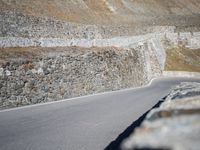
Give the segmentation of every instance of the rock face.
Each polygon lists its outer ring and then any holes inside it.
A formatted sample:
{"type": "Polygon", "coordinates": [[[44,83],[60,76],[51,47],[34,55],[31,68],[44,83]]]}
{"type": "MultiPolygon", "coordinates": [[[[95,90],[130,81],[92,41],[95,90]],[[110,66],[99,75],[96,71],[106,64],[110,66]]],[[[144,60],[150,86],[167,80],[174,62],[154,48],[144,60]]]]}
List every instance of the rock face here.
{"type": "Polygon", "coordinates": [[[116,90],[129,87],[141,86],[147,82],[146,70],[144,66],[145,61],[142,52],[136,49],[122,49],[113,47],[97,48],[92,48],[67,47],[63,48],[17,48],[1,50],[1,60],[3,60],[0,65],[0,108],[5,108],[14,107],[45,102],[52,101],[74,97],[108,91],[116,90]]]}
{"type": "Polygon", "coordinates": [[[187,149],[195,150],[199,149],[200,145],[199,141],[200,139],[200,83],[182,83],[182,84],[174,88],[165,99],[159,108],[153,110],[147,115],[146,119],[138,129],[122,144],[122,149],[126,150],[139,149],[159,149],[182,150],[189,150],[187,149]]]}

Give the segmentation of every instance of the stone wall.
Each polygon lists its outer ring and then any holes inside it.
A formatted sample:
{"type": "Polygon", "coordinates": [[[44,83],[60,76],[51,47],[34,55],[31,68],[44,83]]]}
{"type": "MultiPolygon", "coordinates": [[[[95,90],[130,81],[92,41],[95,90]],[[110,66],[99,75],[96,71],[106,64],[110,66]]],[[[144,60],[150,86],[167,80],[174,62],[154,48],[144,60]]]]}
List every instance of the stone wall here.
{"type": "Polygon", "coordinates": [[[161,76],[165,63],[166,56],[165,49],[169,47],[179,46],[181,44],[191,48],[200,47],[198,44],[200,40],[198,33],[174,33],[169,32],[165,33],[159,33],[128,37],[119,37],[108,39],[95,39],[91,40],[83,39],[74,39],[42,38],[36,39],[17,37],[4,37],[0,38],[0,45],[5,48],[1,48],[0,63],[0,87],[1,91],[0,100],[0,105],[3,107],[13,107],[50,101],[97,93],[107,91],[115,90],[143,85],[152,79],[161,76]],[[58,62],[58,66],[52,69],[48,63],[53,64],[53,68],[58,62]],[[40,57],[36,55],[38,52],[43,53],[40,57]],[[17,58],[13,57],[12,53],[16,53],[17,58]],[[96,49],[98,49],[98,54],[96,53],[96,49]],[[63,73],[62,67],[65,68],[63,73]],[[28,54],[24,49],[28,50],[28,54]],[[93,47],[98,45],[98,48],[93,47]],[[109,76],[104,76],[105,73],[109,76]],[[32,55],[31,59],[28,58],[32,55]],[[99,59],[103,60],[102,63],[99,59]]]}
{"type": "Polygon", "coordinates": [[[34,48],[19,48],[1,49],[0,54],[0,109],[46,102],[53,101],[102,92],[115,90],[132,87],[140,86],[146,83],[148,80],[147,74],[145,68],[145,59],[143,56],[142,52],[137,49],[124,49],[112,47],[98,48],[94,48],[65,47],[61,48],[45,48],[38,47],[34,48]]]}
{"type": "MultiPolygon", "coordinates": [[[[11,37],[0,37],[0,47],[4,48],[9,47],[30,47],[34,46],[49,47],[61,47],[70,46],[91,47],[95,46],[100,47],[108,47],[108,46],[132,48],[141,47],[142,49],[146,49],[146,51],[153,53],[157,60],[160,65],[161,69],[164,70],[166,58],[166,49],[174,47],[183,46],[187,47],[191,49],[196,49],[200,48],[200,33],[198,32],[187,32],[175,33],[171,30],[169,31],[167,27],[163,27],[163,30],[160,30],[160,32],[150,33],[142,35],[132,36],[123,36],[111,38],[105,39],[107,38],[98,38],[101,37],[101,36],[90,39],[87,39],[83,37],[83,39],[79,38],[77,38],[67,39],[70,37],[62,38],[39,38],[11,37]]],[[[159,30],[162,27],[158,27],[159,30]]]]}
{"type": "Polygon", "coordinates": [[[174,31],[176,27],[172,27],[168,26],[164,27],[159,26],[155,27],[125,25],[113,25],[109,26],[97,25],[77,24],[79,23],[66,22],[58,20],[52,18],[42,17],[37,17],[28,15],[24,15],[24,14],[12,11],[0,11],[0,21],[1,19],[0,26],[0,37],[12,37],[35,38],[54,38],[77,39],[92,39],[109,38],[123,36],[137,35],[139,34],[152,33],[166,31],[174,31]]]}
{"type": "MultiPolygon", "coordinates": [[[[200,48],[200,36],[199,32],[194,32],[192,27],[185,30],[172,26],[159,26],[141,27],[125,25],[111,26],[79,24],[75,23],[61,21],[51,18],[30,16],[12,11],[0,11],[0,22],[0,65],[0,106],[4,107],[13,107],[49,101],[57,100],[79,96],[107,91],[139,86],[145,84],[153,78],[160,77],[165,66],[166,54],[165,49],[176,46],[183,45],[190,48],[200,48]],[[36,55],[39,51],[43,55],[36,55]],[[14,57],[13,53],[16,53],[17,58],[14,57]],[[181,32],[183,31],[191,31],[189,32],[181,32]]],[[[197,26],[194,31],[199,31],[197,26]]]]}

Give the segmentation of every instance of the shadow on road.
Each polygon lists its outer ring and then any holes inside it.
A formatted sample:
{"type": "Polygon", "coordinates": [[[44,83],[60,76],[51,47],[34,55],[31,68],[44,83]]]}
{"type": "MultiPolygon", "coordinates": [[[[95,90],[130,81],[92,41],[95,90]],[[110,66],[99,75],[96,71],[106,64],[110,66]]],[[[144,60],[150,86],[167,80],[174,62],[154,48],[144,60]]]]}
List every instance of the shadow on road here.
{"type": "Polygon", "coordinates": [[[151,110],[160,106],[163,101],[164,101],[165,97],[162,99],[155,105],[149,110],[145,113],[138,119],[131,124],[128,128],[125,128],[127,129],[123,131],[125,132],[123,132],[113,141],[103,150],[122,150],[121,147],[120,147],[123,141],[130,136],[131,132],[132,134],[136,128],[139,127],[144,120],[146,116],[151,110]]]}

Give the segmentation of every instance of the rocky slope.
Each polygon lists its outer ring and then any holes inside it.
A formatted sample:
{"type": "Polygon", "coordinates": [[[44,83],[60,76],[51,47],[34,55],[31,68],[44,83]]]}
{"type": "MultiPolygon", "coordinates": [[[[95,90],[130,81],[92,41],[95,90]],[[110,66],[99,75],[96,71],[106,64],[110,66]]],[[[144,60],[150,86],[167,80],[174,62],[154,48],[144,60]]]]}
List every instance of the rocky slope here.
{"type": "Polygon", "coordinates": [[[145,27],[154,26],[177,26],[177,31],[186,30],[186,26],[189,31],[195,26],[199,28],[200,22],[200,7],[199,0],[170,0],[166,1],[160,0],[142,0],[144,1],[136,0],[92,0],[94,1],[88,0],[50,0],[52,1],[44,0],[45,1],[37,0],[33,1],[29,0],[0,0],[0,15],[1,25],[0,36],[3,37],[9,36],[20,37],[56,37],[77,38],[75,37],[84,38],[94,38],[92,34],[96,35],[98,39],[99,32],[103,37],[128,36],[138,33],[144,32],[145,27]]]}

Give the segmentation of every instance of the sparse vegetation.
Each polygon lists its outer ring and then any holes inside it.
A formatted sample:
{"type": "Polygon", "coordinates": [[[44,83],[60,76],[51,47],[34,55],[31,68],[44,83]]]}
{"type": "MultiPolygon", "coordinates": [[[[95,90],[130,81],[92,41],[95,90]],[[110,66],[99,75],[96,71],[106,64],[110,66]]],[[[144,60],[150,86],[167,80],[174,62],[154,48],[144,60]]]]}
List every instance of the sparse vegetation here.
{"type": "Polygon", "coordinates": [[[23,47],[25,48],[19,47],[14,47],[12,48],[0,48],[0,60],[6,60],[12,58],[12,59],[23,58],[21,57],[26,58],[32,58],[38,56],[40,52],[40,48],[34,47],[35,48],[31,47],[23,47]]]}
{"type": "Polygon", "coordinates": [[[165,70],[172,71],[183,71],[196,72],[200,72],[200,49],[190,49],[186,47],[182,46],[178,46],[180,47],[176,47],[169,49],[166,50],[167,56],[165,70]]]}

